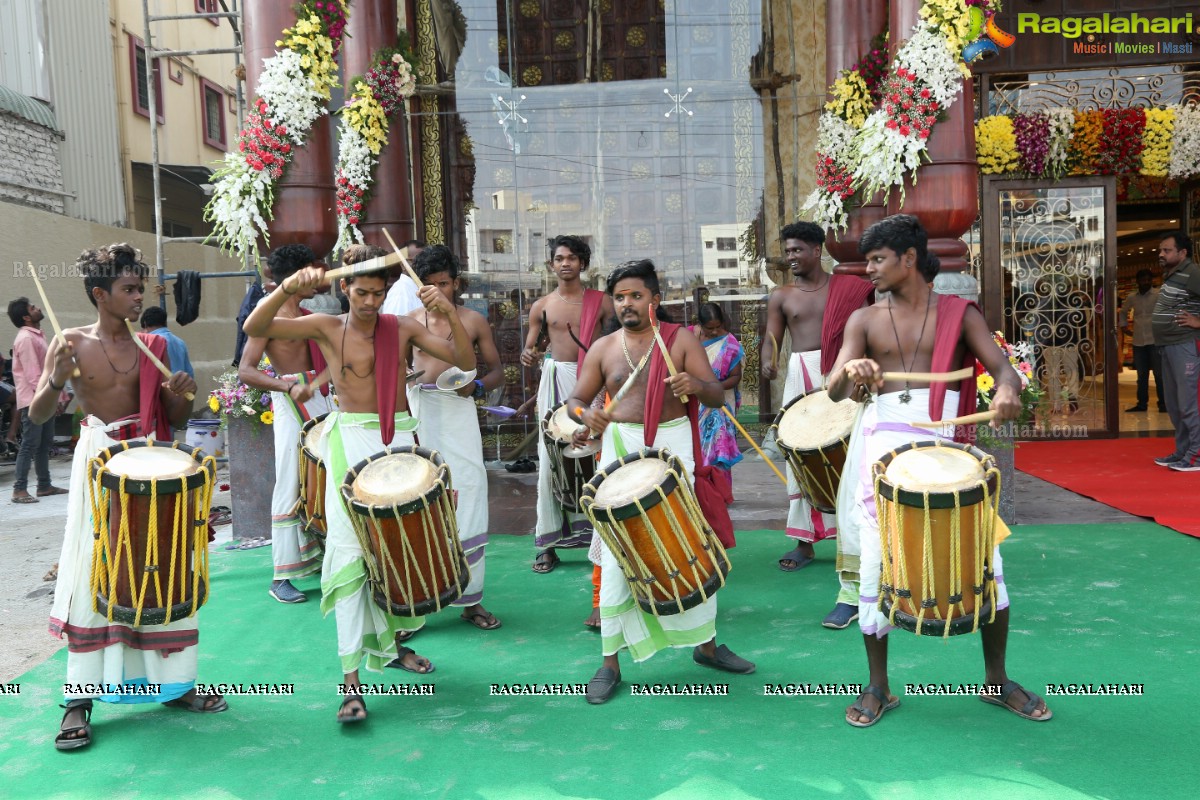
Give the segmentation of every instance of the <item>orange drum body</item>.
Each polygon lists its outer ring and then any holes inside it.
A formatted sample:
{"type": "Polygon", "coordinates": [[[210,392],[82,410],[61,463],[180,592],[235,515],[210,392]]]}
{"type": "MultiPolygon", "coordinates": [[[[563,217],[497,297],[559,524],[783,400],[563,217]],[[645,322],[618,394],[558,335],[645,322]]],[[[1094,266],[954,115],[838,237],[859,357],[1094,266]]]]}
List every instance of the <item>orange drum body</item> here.
{"type": "Polygon", "coordinates": [[[328,413],[311,419],[303,425],[301,436],[301,450],[299,471],[300,491],[299,515],[303,529],[323,541],[327,531],[324,504],[326,484],[326,469],[321,457],[325,423],[328,413]]]}
{"type": "Polygon", "coordinates": [[[859,405],[852,400],[832,401],[825,390],[821,389],[798,395],[779,412],[773,424],[777,443],[786,456],[793,476],[804,494],[815,508],[826,513],[835,513],[841,475],[846,459],[848,444],[859,405]]]}
{"type": "Polygon", "coordinates": [[[590,444],[578,449],[573,447],[572,440],[575,431],[581,426],[568,416],[566,403],[563,403],[547,412],[541,422],[541,432],[550,460],[552,490],[556,499],[564,509],[574,512],[581,511],[580,501],[584,488],[596,472],[595,454],[600,450],[598,444],[590,444]]]}
{"type": "Polygon", "coordinates": [[[656,615],[672,615],[702,604],[722,586],[731,567],[727,554],[702,515],[680,459],[666,451],[647,448],[620,459],[596,474],[583,490],[581,506],[618,561],[630,585],[631,592],[643,610],[656,615]]]}
{"type": "Polygon", "coordinates": [[[340,489],[365,555],[374,602],[381,608],[396,616],[421,616],[438,610],[460,598],[469,580],[469,572],[458,536],[456,518],[451,499],[450,472],[439,453],[413,445],[390,448],[350,468],[340,489]]]}
{"type": "Polygon", "coordinates": [[[192,447],[171,442],[138,440],[119,443],[103,451],[89,462],[89,500],[96,533],[92,564],[92,583],[95,593],[95,610],[113,621],[136,626],[166,624],[194,614],[206,602],[208,586],[208,519],[215,476],[215,460],[192,447]]]}
{"type": "Polygon", "coordinates": [[[915,442],[891,451],[873,465],[883,560],[879,603],[893,625],[922,635],[945,636],[974,632],[982,622],[994,620],[996,589],[992,564],[1001,477],[992,457],[969,445],[941,442],[915,442]]]}

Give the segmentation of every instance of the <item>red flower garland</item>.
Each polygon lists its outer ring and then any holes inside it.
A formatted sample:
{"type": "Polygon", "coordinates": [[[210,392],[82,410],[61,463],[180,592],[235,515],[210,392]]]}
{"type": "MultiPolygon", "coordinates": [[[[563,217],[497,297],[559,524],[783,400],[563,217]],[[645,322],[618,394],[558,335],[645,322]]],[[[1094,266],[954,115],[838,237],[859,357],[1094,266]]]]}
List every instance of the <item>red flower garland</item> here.
{"type": "Polygon", "coordinates": [[[918,91],[916,87],[917,75],[902,67],[896,70],[895,75],[885,84],[883,108],[889,119],[885,124],[887,128],[898,131],[902,136],[909,137],[915,132],[918,137],[923,140],[928,138],[941,108],[939,103],[933,99],[929,88],[922,88],[918,91]]]}
{"type": "Polygon", "coordinates": [[[1143,133],[1145,126],[1145,111],[1140,108],[1110,109],[1102,109],[1103,121],[1103,133],[1101,149],[1096,160],[1098,174],[1115,174],[1136,172],[1140,165],[1140,157],[1144,146],[1143,133]]]}
{"type": "Polygon", "coordinates": [[[268,108],[266,102],[260,97],[256,97],[253,110],[248,113],[245,125],[239,138],[238,149],[245,156],[247,164],[256,171],[267,170],[272,178],[276,180],[281,179],[285,165],[289,162],[293,144],[287,139],[287,128],[282,125],[272,126],[268,117],[268,108]]]}

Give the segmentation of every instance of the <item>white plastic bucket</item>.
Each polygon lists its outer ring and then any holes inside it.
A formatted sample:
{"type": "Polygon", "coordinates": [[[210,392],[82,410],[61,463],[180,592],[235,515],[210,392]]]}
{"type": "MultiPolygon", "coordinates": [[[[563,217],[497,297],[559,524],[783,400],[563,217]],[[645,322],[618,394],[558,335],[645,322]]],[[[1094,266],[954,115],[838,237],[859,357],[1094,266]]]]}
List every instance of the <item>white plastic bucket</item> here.
{"type": "Polygon", "coordinates": [[[220,421],[215,419],[190,419],[188,423],[186,438],[187,445],[201,449],[208,455],[219,457],[223,456],[225,447],[223,432],[220,428],[220,421]]]}

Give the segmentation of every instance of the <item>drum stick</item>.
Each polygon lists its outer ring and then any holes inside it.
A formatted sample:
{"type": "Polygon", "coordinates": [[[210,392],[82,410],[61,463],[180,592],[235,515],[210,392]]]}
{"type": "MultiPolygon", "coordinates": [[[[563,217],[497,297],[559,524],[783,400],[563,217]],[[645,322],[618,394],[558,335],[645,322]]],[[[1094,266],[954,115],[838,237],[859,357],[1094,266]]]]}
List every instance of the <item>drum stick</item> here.
{"type": "Polygon", "coordinates": [[[756,451],[767,465],[772,469],[787,489],[787,479],[782,473],[774,464],[729,410],[727,406],[722,406],[721,410],[756,451]]]}
{"type": "Polygon", "coordinates": [[[966,367],[956,371],[944,373],[916,372],[883,372],[882,377],[883,381],[926,382],[954,382],[972,378],[975,374],[975,367],[966,367]]]}
{"type": "Polygon", "coordinates": [[[355,264],[349,265],[326,271],[321,282],[331,282],[335,279],[377,270],[385,269],[399,263],[400,259],[397,254],[389,254],[367,260],[355,264]]]}
{"type": "Polygon", "coordinates": [[[418,277],[405,256],[388,232],[386,228],[382,228],[382,232],[395,251],[395,255],[399,257],[400,262],[408,275],[418,288],[423,285],[422,279],[418,277]]]}
{"type": "Polygon", "coordinates": [[[955,426],[973,424],[983,422],[989,422],[997,417],[998,413],[995,409],[970,415],[939,421],[919,421],[910,423],[912,427],[927,429],[937,429],[950,426],[955,426]]]}
{"type": "MultiPolygon", "coordinates": [[[[153,353],[137,334],[132,323],[126,318],[126,325],[135,344],[159,370],[168,379],[172,377],[172,373],[153,353]]],[[[190,401],[194,400],[195,396],[193,392],[186,392],[185,397],[190,401]]]]}
{"type": "MultiPolygon", "coordinates": [[[[59,340],[60,347],[65,347],[67,342],[54,312],[51,307],[43,287],[41,281],[37,276],[32,263],[27,261],[27,265],[37,288],[39,295],[41,301],[55,333],[55,337],[59,340]]],[[[76,361],[72,374],[73,377],[79,377],[81,373],[76,361]]]]}
{"type": "MultiPolygon", "coordinates": [[[[678,373],[667,347],[660,334],[658,325],[652,304],[649,308],[651,326],[654,336],[668,369],[670,376],[675,377],[678,373]]],[[[685,404],[690,400],[686,394],[680,396],[681,402],[685,404]]]]}

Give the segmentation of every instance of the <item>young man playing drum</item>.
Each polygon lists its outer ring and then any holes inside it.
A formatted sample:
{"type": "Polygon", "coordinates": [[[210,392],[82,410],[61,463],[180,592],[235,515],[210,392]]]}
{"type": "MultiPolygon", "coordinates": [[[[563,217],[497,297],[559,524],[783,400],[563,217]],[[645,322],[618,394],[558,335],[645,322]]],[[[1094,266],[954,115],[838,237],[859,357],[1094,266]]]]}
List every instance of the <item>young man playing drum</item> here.
{"type": "MultiPolygon", "coordinates": [[[[404,354],[411,344],[467,371],[476,365],[469,339],[451,303],[433,286],[422,286],[417,293],[428,310],[449,320],[450,340],[433,333],[414,320],[378,313],[387,289],[386,268],[343,277],[341,287],[351,303],[347,315],[313,314],[293,319],[276,316],[291,297],[316,289],[324,278],[324,270],[310,266],[286,278],[248,317],[243,327],[249,336],[274,339],[314,340],[324,356],[337,390],[339,408],[327,418],[322,456],[328,472],[325,504],[328,532],[322,570],[322,613],[334,612],[338,633],[338,650],[347,693],[337,715],[339,723],[366,720],[365,702],[355,690],[360,684],[359,667],[379,671],[394,660],[399,667],[417,673],[433,672],[433,665],[407,648],[396,649],[396,633],[402,629],[419,630],[424,619],[392,616],[373,603],[367,583],[367,566],[341,494],[341,484],[350,467],[392,445],[412,444],[416,421],[406,411],[404,354]]],[[[351,247],[343,260],[358,264],[364,250],[351,247]]]]}
{"type": "MultiPolygon", "coordinates": [[[[490,324],[481,314],[468,308],[455,306],[455,311],[480,362],[488,366],[486,374],[457,390],[439,390],[434,380],[452,366],[444,360],[418,349],[412,352],[412,367],[417,372],[423,372],[426,383],[410,385],[408,390],[409,408],[420,424],[418,438],[421,446],[440,452],[450,468],[457,497],[456,513],[459,537],[470,572],[470,581],[462,596],[451,605],[462,608],[461,618],[481,629],[492,630],[501,627],[501,622],[482,606],[485,570],[485,550],[488,539],[488,488],[477,409],[474,400],[503,384],[504,374],[490,324]]],[[[433,245],[421,251],[411,266],[424,283],[436,287],[452,304],[459,271],[459,261],[445,245],[433,245]]],[[[449,320],[423,308],[408,315],[437,336],[446,339],[451,331],[449,320]]]]}
{"type": "MultiPolygon", "coordinates": [[[[301,430],[306,421],[330,411],[329,385],[330,375],[316,343],[249,337],[245,345],[238,371],[239,379],[246,385],[271,392],[276,480],[272,497],[272,548],[274,572],[270,595],[280,602],[288,604],[306,602],[307,596],[292,585],[291,581],[318,572],[321,567],[320,542],[302,528],[298,513],[301,430]],[[272,377],[257,368],[264,354],[268,357],[276,376],[272,377]]],[[[311,267],[317,258],[307,245],[291,244],[274,249],[267,258],[273,280],[279,283],[302,268],[311,267]]],[[[281,317],[294,319],[310,313],[300,308],[300,301],[316,293],[309,290],[290,297],[279,311],[281,317]]]]}
{"type": "MultiPolygon", "coordinates": [[[[529,328],[525,347],[520,356],[523,366],[532,367],[541,359],[542,369],[538,392],[537,413],[539,420],[571,394],[576,382],[579,364],[598,333],[613,316],[612,298],[597,290],[584,289],[580,282],[580,274],[589,267],[591,254],[590,246],[579,237],[563,235],[552,241],[552,268],[559,282],[554,292],[535,301],[529,312],[529,328]],[[537,343],[544,330],[550,341],[544,359],[537,349],[537,343]]],[[[550,470],[551,461],[543,437],[537,439],[539,465],[535,546],[538,550],[532,569],[541,575],[554,570],[560,560],[554,548],[587,548],[591,539],[590,525],[583,514],[564,510],[555,498],[550,470]]]]}
{"type": "MultiPolygon", "coordinates": [[[[860,277],[825,273],[820,263],[825,231],[814,223],[798,222],[784,227],[781,232],[788,264],[795,282],[775,289],[768,300],[767,320],[768,344],[764,343],[761,361],[763,376],[771,381],[777,377],[777,362],[785,328],[790,335],[791,349],[784,392],[784,404],[804,393],[824,388],[827,375],[840,348],[845,326],[851,313],[869,304],[873,298],[873,287],[860,277]]],[[[779,559],[779,568],[786,572],[796,572],[814,561],[813,543],[839,535],[837,515],[817,510],[803,492],[790,470],[788,486],[790,501],[786,535],[796,541],[796,547],[779,559]]],[[[843,630],[855,619],[857,602],[857,547],[852,544],[844,554],[839,539],[838,570],[840,588],[835,607],[821,624],[827,627],[843,630]]]]}
{"type": "MultiPolygon", "coordinates": [[[[999,421],[1016,419],[1021,411],[1019,378],[995,343],[977,306],[959,297],[934,294],[931,285],[938,271],[938,259],[927,252],[927,235],[915,216],[895,215],[871,226],[863,235],[859,246],[867,259],[867,276],[879,291],[892,293],[887,301],[854,313],[846,327],[845,340],[829,380],[829,394],[835,400],[845,399],[857,386],[878,393],[864,414],[862,468],[855,514],[862,533],[861,580],[858,617],[868,656],[869,684],[853,705],[846,709],[846,721],[854,727],[869,727],[900,702],[888,692],[887,651],[888,616],[878,607],[882,558],[871,465],[883,455],[906,443],[934,438],[935,431],[913,428],[910,424],[968,414],[973,410],[976,393],[974,375],[962,381],[954,392],[944,383],[934,383],[931,388],[914,388],[909,381],[884,380],[884,373],[948,372],[979,360],[996,380],[997,389],[991,407],[999,421]]],[[[983,701],[1001,705],[1029,720],[1044,721],[1052,717],[1041,698],[1007,678],[1005,660],[1010,611],[998,546],[990,560],[996,584],[995,621],[981,626],[986,686],[996,688],[999,696],[981,695],[983,701]]]]}
{"type": "MultiPolygon", "coordinates": [[[[715,409],[724,404],[724,390],[715,377],[701,343],[689,332],[678,325],[662,324],[662,335],[678,374],[667,379],[663,356],[658,350],[650,313],[660,304],[660,289],[654,265],[647,259],[618,267],[608,278],[607,289],[612,298],[621,329],[600,339],[592,346],[568,407],[573,418],[604,438],[601,464],[606,465],[644,446],[668,449],[682,460],[689,474],[694,470],[696,414],[690,414],[680,398],[689,397],[689,407],[698,402],[715,409]],[[604,389],[614,399],[634,372],[638,375],[624,395],[607,411],[589,406],[591,399],[604,389]]],[[[618,562],[605,543],[599,543],[601,571],[600,605],[603,663],[586,688],[588,702],[599,705],[612,697],[621,681],[618,652],[627,647],[636,661],[643,661],[665,647],[692,647],[696,663],[739,674],[752,674],[756,665],[735,655],[727,646],[715,646],[716,597],[680,613],[658,616],[645,612],[636,604],[618,562]]]]}
{"type": "MultiPolygon", "coordinates": [[[[178,370],[167,381],[135,344],[126,323],[139,320],[148,270],[137,250],[126,244],[115,244],[82,253],[75,267],[84,275],[84,287],[99,316],[93,325],[63,331],[66,345],[56,336],[49,345],[44,370],[28,412],[38,425],[52,418],[64,386],[70,380],[85,417],[74,455],[66,528],[50,621],[51,633],[68,639],[65,712],[55,744],[59,750],[79,749],[91,743],[92,702],[158,702],[206,713],[225,711],[228,705],[220,695],[196,695],[198,629],[195,615],[164,625],[132,626],[113,621],[95,610],[91,580],[93,532],[87,483],[89,460],[116,442],[148,435],[170,440],[171,426],[184,427],[193,407],[185,395],[196,392],[195,380],[178,370]],[[139,693],[156,685],[158,693],[139,693]]],[[[169,366],[165,338],[137,333],[161,362],[169,366]]]]}

